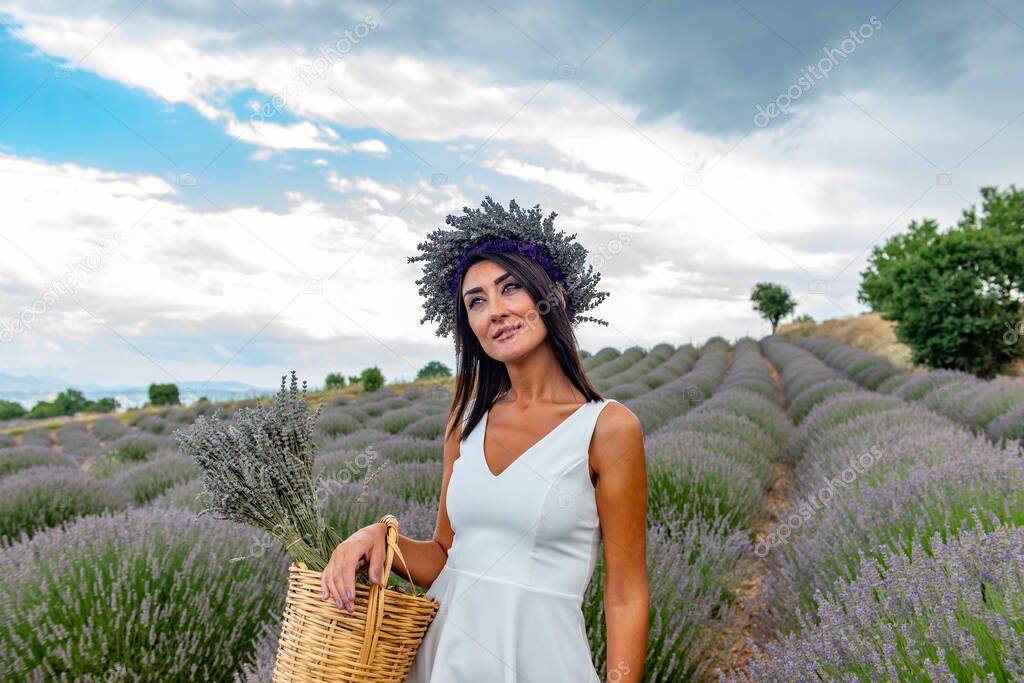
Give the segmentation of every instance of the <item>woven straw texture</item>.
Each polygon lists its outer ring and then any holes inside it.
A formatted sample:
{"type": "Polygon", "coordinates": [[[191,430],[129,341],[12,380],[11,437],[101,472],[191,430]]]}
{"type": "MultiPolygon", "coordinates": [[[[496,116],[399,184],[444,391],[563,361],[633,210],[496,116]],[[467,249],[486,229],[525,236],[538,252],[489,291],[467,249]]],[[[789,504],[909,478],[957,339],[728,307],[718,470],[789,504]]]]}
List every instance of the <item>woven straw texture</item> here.
{"type": "Polygon", "coordinates": [[[412,594],[394,586],[387,585],[396,551],[409,576],[407,565],[397,546],[398,524],[387,524],[387,549],[381,582],[377,585],[356,583],[352,614],[322,598],[322,573],[309,570],[304,563],[292,564],[289,570],[289,585],[277,655],[272,679],[275,683],[324,682],[403,683],[407,677],[419,646],[440,604],[425,594],[417,594],[414,582],[412,594]]]}

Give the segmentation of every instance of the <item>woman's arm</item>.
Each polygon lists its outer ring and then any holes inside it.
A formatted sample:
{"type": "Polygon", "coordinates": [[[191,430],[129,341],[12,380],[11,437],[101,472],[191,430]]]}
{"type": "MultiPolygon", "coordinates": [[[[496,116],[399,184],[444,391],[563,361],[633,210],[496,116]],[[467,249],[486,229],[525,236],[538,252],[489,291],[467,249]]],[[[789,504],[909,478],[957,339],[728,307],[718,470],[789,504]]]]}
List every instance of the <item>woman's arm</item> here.
{"type": "Polygon", "coordinates": [[[650,610],[646,554],[647,508],[648,489],[642,427],[634,414],[620,403],[611,403],[600,414],[590,449],[591,462],[597,474],[596,498],[602,533],[606,571],[604,594],[604,606],[607,629],[607,680],[611,683],[628,683],[642,680],[647,647],[650,610]]]}
{"type": "MultiPolygon", "coordinates": [[[[447,554],[453,542],[454,534],[447,516],[445,500],[447,488],[455,459],[459,456],[459,440],[462,436],[460,425],[445,442],[443,478],[437,522],[432,540],[417,540],[399,534],[398,547],[408,565],[409,573],[396,556],[392,564],[392,572],[408,581],[411,572],[417,586],[428,589],[440,573],[447,561],[447,554]]],[[[380,579],[385,559],[386,527],[383,523],[375,523],[357,530],[335,548],[322,576],[322,598],[336,602],[341,607],[351,605],[351,597],[354,593],[356,570],[367,562],[366,572],[372,582],[376,582],[374,574],[380,579]]],[[[398,518],[400,529],[403,520],[398,518]]]]}

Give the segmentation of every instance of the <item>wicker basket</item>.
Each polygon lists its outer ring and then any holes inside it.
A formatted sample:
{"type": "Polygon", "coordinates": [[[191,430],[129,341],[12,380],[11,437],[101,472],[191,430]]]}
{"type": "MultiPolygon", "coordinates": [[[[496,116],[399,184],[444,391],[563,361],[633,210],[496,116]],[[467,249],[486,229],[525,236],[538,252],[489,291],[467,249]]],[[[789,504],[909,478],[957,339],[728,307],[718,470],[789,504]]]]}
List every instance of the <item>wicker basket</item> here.
{"type": "Polygon", "coordinates": [[[367,585],[356,582],[352,613],[322,598],[322,573],[309,570],[304,563],[292,564],[289,570],[289,585],[282,627],[272,679],[276,683],[317,681],[375,683],[403,683],[407,677],[419,646],[440,605],[426,594],[418,595],[412,581],[412,594],[401,588],[387,585],[396,552],[409,576],[408,568],[398,548],[398,523],[388,523],[387,528],[385,561],[380,583],[367,585]]]}

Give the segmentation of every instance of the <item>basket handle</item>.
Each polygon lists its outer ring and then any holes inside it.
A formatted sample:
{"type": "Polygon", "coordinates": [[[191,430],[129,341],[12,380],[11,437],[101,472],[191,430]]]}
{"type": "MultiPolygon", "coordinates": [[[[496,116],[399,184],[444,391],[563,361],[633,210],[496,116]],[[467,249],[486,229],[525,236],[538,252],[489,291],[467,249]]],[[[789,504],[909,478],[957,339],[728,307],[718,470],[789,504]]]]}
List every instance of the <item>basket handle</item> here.
{"type": "Polygon", "coordinates": [[[390,515],[385,517],[385,524],[387,528],[386,541],[386,551],[384,571],[379,585],[386,587],[393,562],[394,555],[397,555],[402,564],[406,574],[409,578],[409,582],[412,587],[413,595],[418,597],[419,595],[416,590],[416,585],[412,577],[398,543],[399,529],[399,522],[394,516],[390,515]]]}
{"type": "Polygon", "coordinates": [[[416,585],[398,545],[399,528],[397,519],[389,514],[382,520],[386,527],[386,547],[385,562],[382,575],[378,583],[371,583],[367,608],[367,616],[365,624],[364,638],[359,660],[361,664],[366,664],[373,658],[376,648],[380,626],[383,622],[384,610],[384,592],[388,582],[395,554],[397,554],[404,567],[415,597],[419,597],[416,589],[416,585]]]}

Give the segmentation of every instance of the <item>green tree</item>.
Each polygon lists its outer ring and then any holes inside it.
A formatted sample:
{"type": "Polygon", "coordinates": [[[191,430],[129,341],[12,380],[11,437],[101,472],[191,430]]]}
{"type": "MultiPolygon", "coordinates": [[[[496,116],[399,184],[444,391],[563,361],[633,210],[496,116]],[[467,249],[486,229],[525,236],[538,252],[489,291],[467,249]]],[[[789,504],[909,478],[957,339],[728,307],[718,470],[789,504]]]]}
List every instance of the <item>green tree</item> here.
{"type": "Polygon", "coordinates": [[[791,321],[793,324],[806,322],[811,323],[815,322],[814,317],[806,313],[805,313],[798,316],[794,316],[791,321]]]}
{"type": "Polygon", "coordinates": [[[942,233],[935,220],[912,221],[907,231],[872,249],[857,297],[886,319],[896,322],[896,336],[910,348],[913,362],[933,367],[958,369],[990,378],[1003,365],[1024,354],[1024,340],[1020,332],[1024,324],[1024,192],[1011,185],[1004,193],[993,187],[982,187],[983,209],[980,214],[973,205],[964,211],[957,225],[942,233]]]}
{"type": "Polygon", "coordinates": [[[111,397],[105,397],[89,402],[84,409],[85,412],[96,413],[112,412],[118,408],[119,404],[117,400],[111,397]]]}
{"type": "Polygon", "coordinates": [[[14,401],[4,400],[0,399],[0,420],[5,420],[16,419],[24,417],[28,412],[22,405],[14,401]]]}
{"type": "Polygon", "coordinates": [[[344,388],[346,385],[346,381],[343,374],[337,372],[327,373],[325,381],[325,390],[336,390],[344,388]]]}
{"type": "Polygon", "coordinates": [[[26,417],[33,419],[47,418],[60,416],[61,414],[56,406],[53,402],[45,401],[38,401],[29,411],[26,417]]]}
{"type": "Polygon", "coordinates": [[[59,415],[72,415],[85,410],[89,402],[81,392],[73,388],[69,388],[64,391],[60,392],[57,397],[53,400],[54,408],[59,415]]]}
{"type": "Polygon", "coordinates": [[[772,325],[772,334],[775,334],[780,320],[794,311],[796,303],[788,289],[781,285],[769,282],[759,282],[753,287],[750,298],[756,311],[772,325]]]}
{"type": "Polygon", "coordinates": [[[375,391],[384,385],[384,376],[376,365],[372,367],[364,369],[361,374],[360,379],[364,391],[371,392],[375,391]]]}
{"type": "Polygon", "coordinates": [[[444,364],[439,361],[430,361],[418,371],[416,379],[446,378],[452,376],[451,370],[444,364]]]}
{"type": "Polygon", "coordinates": [[[79,412],[89,412],[93,402],[88,400],[79,390],[69,388],[59,393],[52,401],[38,401],[28,413],[27,417],[34,419],[73,415],[79,412]]]}
{"type": "Polygon", "coordinates": [[[178,387],[173,383],[158,384],[152,383],[148,387],[149,400],[152,405],[180,405],[180,399],[178,387]]]}

